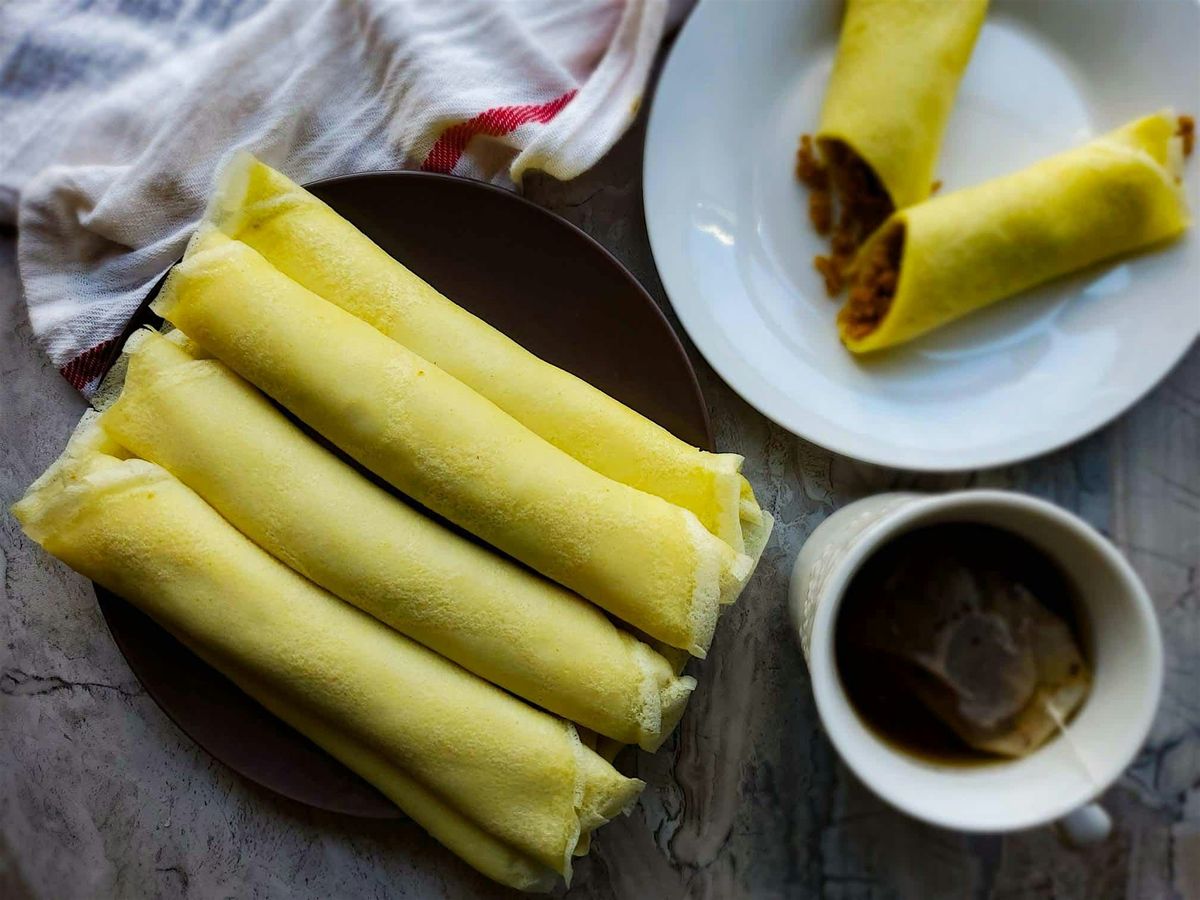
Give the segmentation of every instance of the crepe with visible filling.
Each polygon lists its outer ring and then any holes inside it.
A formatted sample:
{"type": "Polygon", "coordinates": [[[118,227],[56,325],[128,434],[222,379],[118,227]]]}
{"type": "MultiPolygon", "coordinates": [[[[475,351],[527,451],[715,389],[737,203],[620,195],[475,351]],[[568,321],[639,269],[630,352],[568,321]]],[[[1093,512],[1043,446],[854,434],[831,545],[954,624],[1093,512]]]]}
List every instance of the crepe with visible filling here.
{"type": "Polygon", "coordinates": [[[848,0],[834,64],[814,145],[808,135],[802,139],[796,173],[810,188],[810,216],[819,233],[832,235],[832,254],[816,260],[831,296],[841,291],[846,268],[860,245],[894,211],[925,200],[934,188],[934,171],[944,131],[960,82],[986,14],[988,0],[848,0]]]}
{"type": "Polygon", "coordinates": [[[580,742],[573,725],[527,705],[321,589],[263,551],[163,468],[140,459],[118,459],[96,450],[106,442],[85,434],[34,484],[13,511],[30,537],[70,566],[137,605],[263,705],[368,780],[465,861],[497,881],[522,889],[547,888],[554,872],[570,877],[572,854],[581,837],[633,803],[642,783],[624,777],[580,742]]]}
{"type": "Polygon", "coordinates": [[[247,154],[241,156],[225,171],[207,218],[230,236],[245,242],[296,282],[370,324],[484,396],[542,438],[607,477],[665,499],[696,514],[703,525],[739,552],[756,558],[770,533],[770,516],[764,517],[747,482],[740,474],[742,456],[701,451],[568,372],[543,361],[449,299],[393,258],[311,193],[247,154]]]}
{"type": "Polygon", "coordinates": [[[224,518],[273,555],[328,590],[476,674],[556,714],[612,738],[655,750],[680,718],[695,680],[677,677],[670,663],[646,644],[618,628],[594,605],[438,524],[388,493],[303,433],[255,389],[217,360],[192,358],[178,330],[167,337],[142,330],[126,346],[127,369],[120,395],[99,419],[103,430],[136,455],[164,467],[212,505],[224,518]]]}
{"type": "Polygon", "coordinates": [[[711,640],[720,604],[734,601],[752,570],[753,562],[705,529],[692,512],[602,475],[550,444],[458,380],[359,319],[294,282],[248,246],[212,229],[201,231],[171,275],[152,308],[356,460],[417,501],[658,640],[703,656],[711,640]]]}
{"type": "Polygon", "coordinates": [[[860,251],[847,302],[837,317],[842,340],[850,350],[860,353],[900,344],[1005,297],[1102,260],[1172,238],[1187,228],[1188,214],[1179,176],[1189,122],[1166,111],[1142,118],[1082,146],[991,181],[930,200],[894,214],[860,251]]]}

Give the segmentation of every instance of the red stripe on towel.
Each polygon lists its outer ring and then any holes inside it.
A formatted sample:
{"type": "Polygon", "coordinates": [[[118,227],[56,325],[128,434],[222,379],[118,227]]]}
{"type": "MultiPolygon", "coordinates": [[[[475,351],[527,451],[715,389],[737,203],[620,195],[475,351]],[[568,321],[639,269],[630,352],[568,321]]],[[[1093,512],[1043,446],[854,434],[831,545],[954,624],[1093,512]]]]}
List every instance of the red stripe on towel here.
{"type": "Polygon", "coordinates": [[[458,162],[472,137],[482,134],[494,137],[504,136],[522,125],[532,122],[548,123],[577,95],[577,90],[573,89],[553,100],[539,105],[521,105],[497,107],[485,111],[466,121],[455,124],[442,132],[420,167],[422,171],[450,173],[458,162]]]}
{"type": "Polygon", "coordinates": [[[60,368],[60,372],[67,381],[78,390],[84,390],[90,381],[103,374],[108,358],[108,351],[118,338],[111,338],[85,351],[60,368]]]}

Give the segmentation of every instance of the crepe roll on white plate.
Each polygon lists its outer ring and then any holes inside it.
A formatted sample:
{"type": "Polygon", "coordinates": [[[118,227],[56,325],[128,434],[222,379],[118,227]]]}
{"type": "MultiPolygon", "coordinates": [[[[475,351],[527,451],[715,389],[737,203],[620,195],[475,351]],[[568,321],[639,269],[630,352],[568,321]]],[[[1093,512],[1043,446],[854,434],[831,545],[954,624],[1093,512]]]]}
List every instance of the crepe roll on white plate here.
{"type": "Polygon", "coordinates": [[[988,0],[847,0],[836,55],[814,144],[807,135],[801,141],[797,175],[811,187],[809,213],[819,233],[832,233],[832,256],[816,261],[831,294],[839,292],[845,268],[856,250],[889,214],[927,199],[934,189],[935,167],[958,88],[987,12],[988,0]]]}
{"type": "Polygon", "coordinates": [[[356,460],[423,505],[657,639],[702,657],[709,646],[720,605],[736,598],[753,568],[752,561],[706,530],[692,512],[602,475],[544,440],[466,385],[374,328],[288,278],[248,246],[212,229],[198,232],[183,262],[176,266],[152,308],[356,460]]]}
{"type": "Polygon", "coordinates": [[[363,776],[469,863],[499,881],[520,888],[544,887],[551,872],[569,876],[571,855],[581,836],[632,804],[642,784],[624,777],[580,743],[573,725],[532,707],[403,636],[308,581],[258,547],[164,469],[140,459],[120,459],[93,451],[88,438],[69,449],[13,509],[31,538],[74,569],[136,604],[266,707],[363,776]]]}
{"type": "Polygon", "coordinates": [[[1180,178],[1189,121],[1166,111],[1139,119],[1083,145],[1007,175],[926,201],[893,214],[859,252],[847,302],[837,317],[842,340],[852,352],[862,353],[898,345],[976,310],[1051,279],[1112,257],[1172,239],[1187,229],[1189,218],[1180,178]]]}
{"type": "Polygon", "coordinates": [[[695,513],[703,525],[738,551],[756,558],[770,533],[770,520],[760,510],[748,483],[740,474],[742,456],[701,451],[575,376],[544,361],[453,302],[385,252],[350,223],[302,187],[245,153],[227,168],[207,217],[226,233],[250,245],[290,278],[372,325],[475,390],[550,443],[607,477],[663,498],[695,513]]]}
{"type": "Polygon", "coordinates": [[[215,359],[197,359],[188,353],[181,332],[141,331],[126,345],[127,368],[121,393],[99,420],[103,430],[136,455],[161,465],[202,496],[221,515],[270,553],[333,593],[484,678],[544,708],[613,739],[655,750],[681,715],[695,680],[677,677],[670,664],[647,645],[619,629],[594,605],[438,524],[402,502],[310,438],[252,386],[215,359]]]}

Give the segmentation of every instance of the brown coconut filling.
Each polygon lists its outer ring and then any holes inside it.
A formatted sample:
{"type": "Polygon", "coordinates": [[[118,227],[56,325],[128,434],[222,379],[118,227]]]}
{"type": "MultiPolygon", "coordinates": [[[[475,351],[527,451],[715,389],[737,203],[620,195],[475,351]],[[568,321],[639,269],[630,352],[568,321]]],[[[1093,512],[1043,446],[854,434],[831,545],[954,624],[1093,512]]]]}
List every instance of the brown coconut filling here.
{"type": "Polygon", "coordinates": [[[821,235],[830,237],[831,251],[828,256],[819,255],[814,258],[814,266],[823,277],[828,295],[835,297],[846,283],[857,250],[877,227],[884,222],[893,210],[891,199],[871,167],[843,141],[821,139],[819,157],[811,135],[803,135],[797,152],[796,175],[809,189],[809,216],[815,230],[821,235]]]}
{"type": "Polygon", "coordinates": [[[1182,115],[1178,117],[1178,127],[1176,135],[1181,138],[1183,154],[1186,157],[1190,157],[1194,149],[1195,143],[1195,122],[1193,117],[1189,115],[1182,115]]]}
{"type": "Polygon", "coordinates": [[[898,286],[901,259],[905,241],[905,225],[901,222],[896,222],[877,238],[861,256],[852,277],[848,299],[838,315],[838,323],[845,337],[856,340],[867,336],[877,329],[889,311],[898,286]]]}

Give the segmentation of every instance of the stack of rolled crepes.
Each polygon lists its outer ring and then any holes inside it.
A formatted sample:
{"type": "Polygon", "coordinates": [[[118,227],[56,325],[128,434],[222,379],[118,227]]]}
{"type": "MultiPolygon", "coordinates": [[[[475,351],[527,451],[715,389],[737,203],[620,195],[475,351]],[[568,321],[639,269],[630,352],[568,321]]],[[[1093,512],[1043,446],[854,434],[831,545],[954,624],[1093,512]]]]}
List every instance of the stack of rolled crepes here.
{"type": "Polygon", "coordinates": [[[120,392],[99,416],[87,416],[64,453],[13,509],[29,535],[69,565],[143,608],[242,689],[369,781],[468,863],[503,884],[537,890],[570,875],[572,855],[585,851],[592,829],[632,805],[642,784],[619,774],[604,757],[626,742],[655,750],[678,722],[695,681],[678,673],[687,655],[704,656],[721,606],[737,598],[771,529],[733,455],[697,451],[580,380],[539,360],[433,290],[306,191],[247,156],[229,171],[205,223],[153,307],[180,330],[139,332],[127,344],[120,392]],[[304,432],[268,396],[356,461],[415,500],[529,566],[525,568],[424,516],[304,432]]]}
{"type": "Polygon", "coordinates": [[[802,138],[796,171],[810,189],[810,215],[819,233],[832,235],[832,252],[815,260],[832,296],[849,287],[848,300],[837,316],[840,336],[847,349],[859,354],[901,344],[989,304],[1094,263],[1170,239],[1186,229],[1189,217],[1180,183],[1182,159],[1191,151],[1193,120],[1164,111],[1136,120],[1083,146],[974,187],[932,198],[934,167],[957,89],[986,13],[987,0],[848,0],[837,54],[815,139],[802,138]]]}

